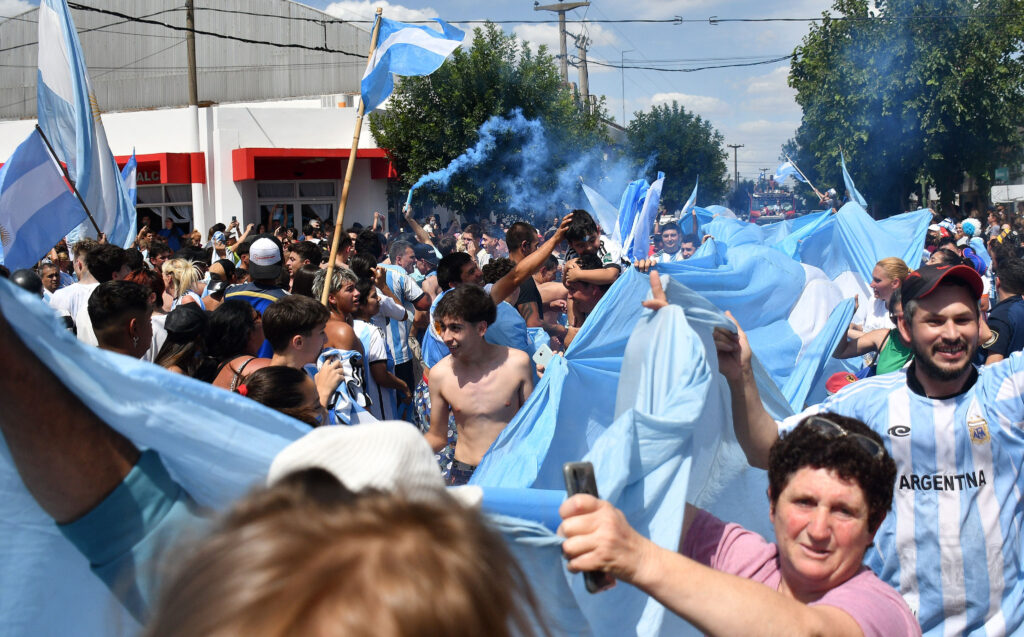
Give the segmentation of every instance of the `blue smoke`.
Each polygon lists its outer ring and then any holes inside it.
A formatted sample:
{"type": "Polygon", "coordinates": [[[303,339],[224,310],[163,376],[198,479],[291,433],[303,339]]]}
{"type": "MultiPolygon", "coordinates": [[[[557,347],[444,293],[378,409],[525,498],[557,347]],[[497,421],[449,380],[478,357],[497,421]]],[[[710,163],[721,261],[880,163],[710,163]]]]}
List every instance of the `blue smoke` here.
{"type": "Polygon", "coordinates": [[[482,188],[500,191],[505,208],[526,217],[552,217],[574,208],[589,208],[580,186],[581,180],[610,200],[617,201],[626,184],[650,171],[655,157],[649,157],[638,171],[639,162],[614,154],[603,148],[584,150],[569,149],[548,135],[541,120],[525,118],[520,109],[515,109],[507,116],[493,116],[480,127],[478,142],[444,168],[422,176],[417,180],[408,193],[406,204],[410,205],[415,191],[426,184],[445,192],[454,176],[464,173],[482,188]],[[489,168],[473,175],[472,170],[486,163],[489,168]]]}

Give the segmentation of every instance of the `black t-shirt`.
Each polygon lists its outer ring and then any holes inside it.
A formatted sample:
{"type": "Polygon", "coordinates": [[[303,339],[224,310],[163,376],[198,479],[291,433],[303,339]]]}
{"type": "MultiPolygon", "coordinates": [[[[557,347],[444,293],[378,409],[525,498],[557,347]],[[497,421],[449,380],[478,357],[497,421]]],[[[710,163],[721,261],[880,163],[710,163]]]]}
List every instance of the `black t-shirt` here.
{"type": "Polygon", "coordinates": [[[986,354],[999,354],[1005,358],[1014,352],[1024,350],[1024,300],[1019,296],[1013,296],[997,303],[992,309],[987,320],[988,324],[993,336],[992,340],[984,345],[986,354]]]}
{"type": "Polygon", "coordinates": [[[517,310],[521,311],[521,307],[526,304],[533,303],[537,303],[538,318],[543,319],[543,310],[542,299],[536,284],[532,276],[528,276],[520,285],[520,289],[518,299],[516,305],[517,310]]]}

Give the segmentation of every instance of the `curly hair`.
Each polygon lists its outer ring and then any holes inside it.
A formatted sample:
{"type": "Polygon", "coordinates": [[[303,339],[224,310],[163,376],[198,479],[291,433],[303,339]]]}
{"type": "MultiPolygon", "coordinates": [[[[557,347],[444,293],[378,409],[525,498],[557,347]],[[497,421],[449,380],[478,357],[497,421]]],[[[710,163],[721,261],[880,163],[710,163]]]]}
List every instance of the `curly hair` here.
{"type": "MultiPolygon", "coordinates": [[[[770,449],[768,474],[770,502],[774,505],[794,474],[804,467],[834,471],[842,479],[855,481],[863,492],[868,505],[869,527],[872,532],[878,529],[892,505],[897,466],[887,452],[880,458],[874,458],[851,436],[828,438],[806,425],[814,415],[801,421],[793,430],[779,438],[770,449]]],[[[837,424],[850,434],[859,434],[876,442],[884,448],[881,437],[859,420],[827,412],[816,415],[837,424]]]]}

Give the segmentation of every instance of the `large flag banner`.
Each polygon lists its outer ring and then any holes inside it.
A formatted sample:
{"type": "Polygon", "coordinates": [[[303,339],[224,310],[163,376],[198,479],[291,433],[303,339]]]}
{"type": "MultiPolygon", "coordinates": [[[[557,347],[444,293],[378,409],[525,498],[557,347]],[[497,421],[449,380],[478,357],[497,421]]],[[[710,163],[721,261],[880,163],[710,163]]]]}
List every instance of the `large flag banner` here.
{"type": "Polygon", "coordinates": [[[375,109],[390,95],[394,87],[393,74],[408,76],[419,76],[428,75],[440,67],[448,55],[461,45],[466,33],[436,18],[442,29],[441,34],[427,26],[420,26],[394,21],[381,17],[377,44],[361,82],[361,94],[365,113],[375,109]]]}
{"type": "Polygon", "coordinates": [[[854,184],[852,177],[848,171],[843,152],[841,150],[841,163],[843,176],[846,190],[847,190],[851,201],[855,202],[863,208],[867,208],[867,203],[865,199],[857,189],[854,184]]]}
{"type": "MultiPolygon", "coordinates": [[[[58,159],[66,163],[70,176],[101,231],[106,234],[109,243],[128,248],[134,240],[136,233],[136,215],[109,147],[100,115],[99,105],[92,90],[80,44],[66,0],[43,0],[39,5],[37,106],[39,125],[54,147],[58,159]]],[[[95,231],[90,226],[80,225],[77,234],[88,234],[95,231]]]]}
{"type": "MultiPolygon", "coordinates": [[[[699,182],[699,176],[698,176],[691,194],[681,210],[679,218],[679,222],[685,225],[685,220],[692,212],[696,204],[696,199],[699,182]]],[[[693,234],[697,234],[698,230],[697,223],[691,216],[690,230],[693,234]]]]}
{"type": "Polygon", "coordinates": [[[33,267],[54,245],[72,229],[86,220],[85,211],[67,184],[60,168],[47,149],[39,131],[34,129],[25,141],[21,143],[0,170],[0,239],[3,249],[0,261],[11,270],[33,267]]]}

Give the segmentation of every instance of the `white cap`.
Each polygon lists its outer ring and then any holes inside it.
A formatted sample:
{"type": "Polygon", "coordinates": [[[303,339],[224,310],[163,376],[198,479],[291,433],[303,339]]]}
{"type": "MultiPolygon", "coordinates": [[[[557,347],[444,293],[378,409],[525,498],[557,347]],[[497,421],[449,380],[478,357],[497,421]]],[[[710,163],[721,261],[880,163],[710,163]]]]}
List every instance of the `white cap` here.
{"type": "Polygon", "coordinates": [[[249,273],[253,280],[264,280],[275,279],[281,274],[281,248],[272,240],[266,237],[255,240],[251,245],[249,251],[249,273]]]}
{"type": "Polygon", "coordinates": [[[446,490],[440,470],[430,446],[417,428],[410,423],[399,421],[381,421],[367,424],[348,426],[327,426],[316,428],[283,449],[275,458],[268,473],[267,482],[270,486],[291,472],[311,468],[321,468],[330,472],[349,490],[356,492],[369,488],[389,492],[400,492],[411,500],[434,501],[445,497],[446,490]]]}

